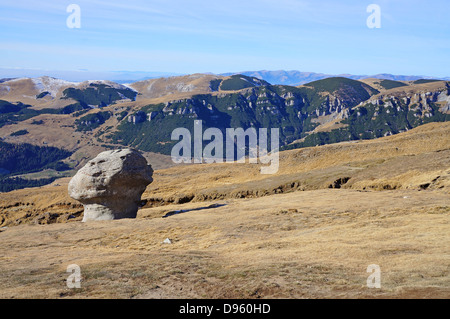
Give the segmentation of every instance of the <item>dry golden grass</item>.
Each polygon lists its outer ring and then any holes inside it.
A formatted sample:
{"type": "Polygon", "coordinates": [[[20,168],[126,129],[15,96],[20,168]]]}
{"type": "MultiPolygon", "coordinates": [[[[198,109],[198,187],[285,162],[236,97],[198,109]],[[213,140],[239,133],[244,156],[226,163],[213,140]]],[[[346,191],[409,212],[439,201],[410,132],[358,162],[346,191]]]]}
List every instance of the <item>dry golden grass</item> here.
{"type": "Polygon", "coordinates": [[[208,198],[238,197],[254,194],[270,194],[293,190],[318,189],[327,187],[337,179],[345,177],[351,177],[348,183],[341,187],[360,189],[369,189],[404,188],[420,189],[423,184],[430,183],[429,187],[443,187],[448,191],[450,160],[450,123],[432,123],[401,134],[374,140],[343,143],[281,152],[279,170],[276,175],[260,175],[260,164],[233,164],[193,165],[155,171],[155,182],[149,186],[143,197],[149,199],[175,199],[195,195],[199,201],[208,198]]]}
{"type": "Polygon", "coordinates": [[[32,79],[28,78],[17,79],[17,80],[0,83],[0,99],[15,103],[16,102],[23,102],[21,103],[32,105],[32,109],[57,108],[61,108],[75,102],[71,99],[61,99],[63,90],[71,86],[71,84],[61,85],[54,98],[48,96],[40,99],[36,99],[36,96],[42,92],[36,87],[36,86],[32,79]]]}
{"type": "MultiPolygon", "coordinates": [[[[430,123],[405,133],[375,140],[344,143],[282,152],[280,154],[280,165],[278,173],[273,175],[260,175],[260,164],[239,164],[229,163],[206,165],[184,165],[155,171],[153,183],[148,186],[142,198],[148,201],[147,207],[192,201],[202,201],[214,199],[259,197],[274,194],[305,190],[311,190],[327,188],[340,178],[351,178],[340,187],[362,190],[407,189],[440,189],[444,192],[450,193],[450,123],[430,123]]],[[[33,222],[36,217],[48,211],[58,213],[58,206],[65,207],[76,205],[74,209],[60,213],[64,216],[79,211],[79,204],[67,196],[68,177],[43,188],[18,190],[8,193],[0,194],[0,206],[2,210],[0,225],[19,224],[25,222],[33,222]]],[[[96,155],[89,156],[87,147],[76,161],[86,161],[96,155]]],[[[161,156],[161,165],[168,160],[166,156],[161,156]]],[[[153,164],[156,156],[149,157],[149,162],[153,164]]]]}
{"type": "Polygon", "coordinates": [[[303,298],[449,298],[450,236],[449,217],[450,125],[446,123],[432,123],[401,134],[376,140],[347,143],[281,152],[279,173],[268,176],[259,174],[260,165],[240,164],[189,165],[154,171],[154,181],[142,196],[149,201],[139,212],[137,219],[86,223],[80,223],[82,207],[67,195],[68,178],[59,180],[49,186],[0,194],[0,225],[9,227],[0,229],[0,268],[4,277],[0,284],[0,298],[303,298]],[[82,277],[81,289],[66,288],[67,266],[74,263],[81,267],[82,277]],[[367,268],[371,263],[381,266],[381,289],[366,288],[367,268]],[[341,189],[328,189],[344,177],[350,178],[346,183],[341,181],[341,189]],[[170,238],[173,244],[162,244],[166,238],[170,238]]]}
{"type": "Polygon", "coordinates": [[[399,87],[387,90],[381,91],[379,95],[372,97],[372,99],[377,97],[386,95],[387,96],[402,96],[407,95],[411,96],[417,93],[422,93],[431,92],[443,89],[445,89],[447,81],[435,81],[437,82],[432,82],[420,84],[414,84],[411,82],[403,82],[410,85],[408,86],[399,87]]]}
{"type": "Polygon", "coordinates": [[[153,79],[132,83],[130,86],[142,94],[138,96],[137,101],[151,99],[164,98],[164,101],[168,101],[167,99],[187,98],[195,94],[203,94],[211,92],[210,86],[210,82],[215,79],[221,79],[226,77],[207,74],[191,74],[193,75],[166,77],[153,79]]]}
{"type": "Polygon", "coordinates": [[[366,192],[351,190],[318,190],[268,196],[256,199],[235,199],[220,201],[221,207],[188,211],[190,209],[208,207],[210,202],[168,206],[141,210],[137,219],[83,224],[78,222],[47,225],[25,225],[9,228],[1,233],[0,262],[4,279],[0,284],[0,298],[56,298],[60,297],[83,298],[301,298],[312,298],[449,297],[449,200],[439,192],[402,191],[366,192]],[[64,280],[69,274],[65,272],[68,265],[74,263],[81,267],[83,282],[79,291],[66,288],[64,280]],[[370,289],[366,287],[366,267],[372,263],[381,266],[382,289],[370,289]],[[186,209],[186,212],[161,219],[168,210],[186,209]],[[164,238],[170,238],[173,244],[163,244],[164,238]]]}

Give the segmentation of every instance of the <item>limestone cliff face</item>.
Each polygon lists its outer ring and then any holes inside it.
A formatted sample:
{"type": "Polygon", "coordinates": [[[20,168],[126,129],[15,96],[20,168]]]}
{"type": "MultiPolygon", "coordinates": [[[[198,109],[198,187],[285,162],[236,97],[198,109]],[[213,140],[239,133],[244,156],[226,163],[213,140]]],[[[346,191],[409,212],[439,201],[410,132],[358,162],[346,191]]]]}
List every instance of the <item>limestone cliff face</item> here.
{"type": "Polygon", "coordinates": [[[424,117],[429,118],[436,114],[437,109],[440,113],[450,114],[450,87],[448,83],[442,84],[442,85],[432,90],[425,90],[413,92],[409,90],[400,91],[396,91],[392,93],[378,95],[371,98],[365,103],[361,103],[361,105],[369,103],[377,107],[377,114],[381,107],[386,108],[393,108],[399,111],[403,108],[405,108],[409,111],[413,112],[413,117],[424,117]]]}
{"type": "Polygon", "coordinates": [[[365,101],[368,96],[361,97],[356,94],[354,95],[350,92],[343,91],[321,94],[310,96],[303,91],[293,88],[284,87],[280,89],[262,87],[258,88],[252,88],[239,93],[221,94],[217,96],[205,95],[197,95],[190,98],[174,100],[165,103],[162,109],[154,111],[148,113],[146,118],[141,111],[128,116],[128,122],[136,124],[146,121],[152,121],[158,115],[163,118],[179,115],[187,116],[191,118],[201,118],[205,112],[213,115],[217,117],[221,111],[242,111],[234,116],[238,117],[244,113],[250,112],[257,113],[257,116],[271,117],[276,116],[288,120],[287,114],[293,109],[298,119],[309,117],[316,117],[332,115],[336,117],[341,116],[341,113],[363,101],[365,101]]]}
{"type": "Polygon", "coordinates": [[[171,143],[170,138],[172,130],[178,127],[193,129],[193,120],[202,120],[204,129],[215,127],[220,129],[241,127],[245,129],[250,127],[259,128],[280,128],[280,145],[286,145],[305,138],[311,134],[322,130],[324,124],[327,131],[340,127],[351,126],[348,132],[339,132],[331,138],[320,139],[319,143],[352,139],[373,138],[399,133],[431,121],[445,121],[450,109],[449,86],[445,81],[422,84],[408,84],[381,92],[365,83],[344,78],[332,78],[297,87],[276,85],[266,85],[248,88],[228,93],[221,92],[216,94],[200,94],[181,99],[177,99],[156,105],[149,105],[129,115],[127,123],[122,123],[119,130],[112,135],[112,140],[121,143],[129,143],[143,150],[160,152],[170,154],[171,143]]]}
{"type": "Polygon", "coordinates": [[[247,88],[236,92],[213,94],[200,94],[187,98],[177,99],[156,105],[149,105],[130,114],[123,120],[119,131],[112,136],[113,140],[127,143],[132,140],[132,144],[143,150],[150,151],[156,151],[170,154],[170,138],[172,130],[178,127],[184,127],[190,129],[194,120],[202,120],[204,129],[215,127],[221,129],[241,127],[245,129],[250,127],[259,128],[280,128],[280,145],[291,143],[312,131],[319,125],[332,120],[343,118],[348,114],[349,109],[368,99],[371,95],[379,92],[364,84],[355,81],[328,91],[324,90],[319,91],[309,87],[274,86],[269,85],[247,88]]]}

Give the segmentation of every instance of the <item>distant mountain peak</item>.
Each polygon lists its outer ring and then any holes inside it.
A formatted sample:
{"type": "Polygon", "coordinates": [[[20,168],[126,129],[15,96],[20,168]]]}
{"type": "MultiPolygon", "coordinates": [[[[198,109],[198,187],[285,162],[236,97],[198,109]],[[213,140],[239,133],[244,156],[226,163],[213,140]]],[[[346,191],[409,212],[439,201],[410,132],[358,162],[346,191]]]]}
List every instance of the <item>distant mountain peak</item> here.
{"type": "Polygon", "coordinates": [[[442,78],[418,75],[395,75],[386,73],[382,73],[373,75],[362,75],[342,74],[336,75],[311,72],[306,72],[295,70],[276,70],[272,71],[266,70],[261,70],[257,71],[249,71],[221,74],[226,76],[240,74],[258,78],[266,81],[272,84],[296,86],[323,79],[333,77],[343,77],[355,80],[359,80],[369,78],[385,79],[395,81],[412,81],[424,79],[450,80],[450,77],[442,78]]]}

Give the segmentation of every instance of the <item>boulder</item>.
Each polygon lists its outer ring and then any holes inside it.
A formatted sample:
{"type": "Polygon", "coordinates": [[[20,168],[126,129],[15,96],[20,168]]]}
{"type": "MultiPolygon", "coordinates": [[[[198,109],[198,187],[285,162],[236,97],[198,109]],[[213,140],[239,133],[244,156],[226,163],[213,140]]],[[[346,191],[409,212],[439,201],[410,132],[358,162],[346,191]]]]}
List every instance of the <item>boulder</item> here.
{"type": "Polygon", "coordinates": [[[101,153],[96,157],[88,162],[71,180],[68,187],[69,196],[83,204],[84,210],[83,222],[94,220],[110,220],[136,217],[142,194],[145,190],[147,185],[153,181],[152,176],[153,170],[146,160],[140,153],[135,150],[129,149],[123,149],[119,150],[107,151],[101,153]]]}

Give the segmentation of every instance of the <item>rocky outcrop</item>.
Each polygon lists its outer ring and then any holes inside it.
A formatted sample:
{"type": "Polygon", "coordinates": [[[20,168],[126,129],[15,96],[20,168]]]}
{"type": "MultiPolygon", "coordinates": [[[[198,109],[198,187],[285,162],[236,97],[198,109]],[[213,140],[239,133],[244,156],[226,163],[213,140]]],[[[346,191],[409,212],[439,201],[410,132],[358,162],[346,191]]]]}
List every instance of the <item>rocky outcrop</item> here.
{"type": "Polygon", "coordinates": [[[81,169],[77,173],[72,179],[69,184],[68,191],[71,197],[81,202],[84,206],[84,213],[83,222],[94,220],[109,220],[136,217],[142,194],[145,190],[147,185],[153,181],[152,177],[153,171],[151,167],[143,156],[135,150],[129,149],[118,150],[102,152],[95,158],[90,161],[81,169]]]}
{"type": "Polygon", "coordinates": [[[439,111],[446,114],[450,113],[450,90],[447,83],[446,85],[434,90],[428,91],[411,92],[409,91],[390,93],[392,94],[382,94],[372,97],[367,101],[359,105],[362,105],[368,103],[375,105],[382,106],[386,108],[395,108],[404,107],[415,112],[414,116],[419,116],[430,117],[433,113],[431,106],[434,102],[439,107],[439,111]]]}
{"type": "Polygon", "coordinates": [[[139,111],[134,114],[135,115],[130,115],[128,118],[128,122],[135,124],[144,122],[147,118],[147,116],[145,112],[139,111]]]}

